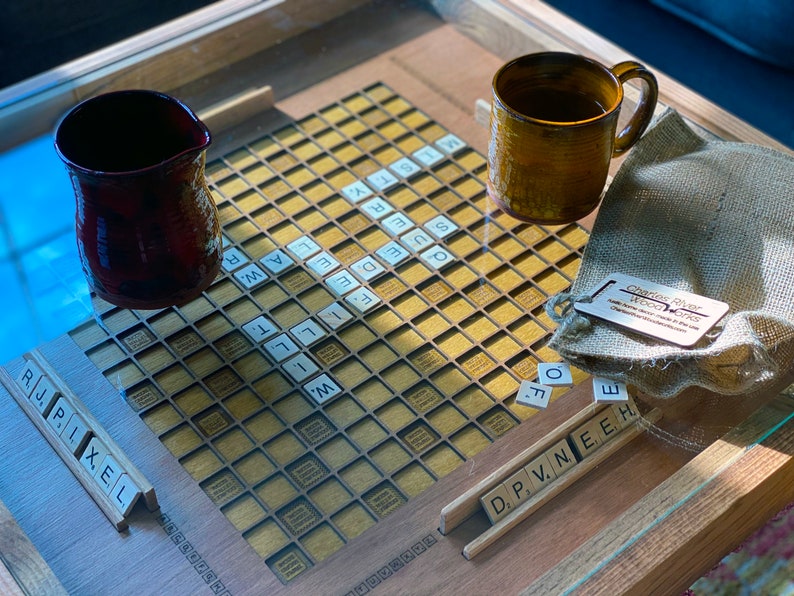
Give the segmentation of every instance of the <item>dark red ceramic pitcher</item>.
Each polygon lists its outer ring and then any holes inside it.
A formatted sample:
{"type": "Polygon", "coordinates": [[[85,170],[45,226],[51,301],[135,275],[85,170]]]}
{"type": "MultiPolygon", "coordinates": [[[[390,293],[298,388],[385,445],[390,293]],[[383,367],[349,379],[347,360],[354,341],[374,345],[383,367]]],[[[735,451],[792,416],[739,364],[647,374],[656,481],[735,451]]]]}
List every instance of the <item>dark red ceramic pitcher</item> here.
{"type": "Polygon", "coordinates": [[[70,175],[77,201],[76,224],[77,242],[83,269],[91,288],[101,298],[120,307],[139,309],[157,309],[190,301],[210,285],[218,273],[222,256],[220,228],[217,210],[204,178],[205,150],[211,142],[209,130],[189,108],[177,99],[155,91],[131,90],[104,94],[80,103],[63,118],[56,131],[55,146],[70,175]]]}

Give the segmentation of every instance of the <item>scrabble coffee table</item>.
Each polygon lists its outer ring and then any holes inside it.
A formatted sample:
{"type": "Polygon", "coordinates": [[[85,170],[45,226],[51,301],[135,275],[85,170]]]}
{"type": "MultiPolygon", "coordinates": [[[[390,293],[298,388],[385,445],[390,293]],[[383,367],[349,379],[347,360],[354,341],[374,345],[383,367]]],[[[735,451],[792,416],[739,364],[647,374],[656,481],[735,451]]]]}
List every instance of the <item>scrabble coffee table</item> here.
{"type": "MultiPolygon", "coordinates": [[[[543,304],[575,279],[593,220],[549,228],[524,224],[495,211],[485,192],[489,80],[505,59],[547,49],[585,53],[613,65],[627,55],[539,2],[324,2],[227,2],[70,66],[66,74],[45,75],[34,90],[0,113],[6,147],[47,130],[77,99],[104,90],[141,86],[173,93],[199,111],[214,133],[206,173],[221,216],[224,236],[224,270],[203,296],[186,305],[152,312],[120,309],[96,299],[94,316],[69,333],[8,363],[0,375],[0,453],[5,463],[0,481],[0,559],[18,585],[30,590],[100,593],[238,594],[249,593],[481,593],[493,589],[534,592],[683,590],[791,499],[792,398],[780,388],[763,395],[721,398],[693,391],[666,403],[641,394],[619,407],[594,404],[591,378],[573,369],[570,386],[555,388],[545,409],[516,402],[522,383],[537,380],[539,364],[560,362],[546,343],[554,328],[543,304]],[[479,499],[518,475],[528,492],[514,495],[513,510],[484,510],[479,499]]],[[[703,134],[776,146],[773,141],[659,73],[662,106],[674,106],[703,134]]]]}

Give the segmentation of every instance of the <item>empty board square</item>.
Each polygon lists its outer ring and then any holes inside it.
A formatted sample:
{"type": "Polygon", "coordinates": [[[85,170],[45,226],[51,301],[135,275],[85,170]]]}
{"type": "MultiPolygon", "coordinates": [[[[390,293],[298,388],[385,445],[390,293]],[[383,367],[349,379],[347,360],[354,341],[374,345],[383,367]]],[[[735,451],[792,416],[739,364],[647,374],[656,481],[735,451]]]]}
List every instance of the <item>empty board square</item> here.
{"type": "Polygon", "coordinates": [[[548,405],[553,390],[552,387],[526,380],[522,382],[516,397],[516,403],[520,405],[531,407],[538,409],[545,409],[548,405]]]}
{"type": "Polygon", "coordinates": [[[421,171],[421,167],[409,158],[407,157],[402,157],[388,166],[391,171],[400,176],[406,179],[418,172],[421,171]]]}
{"type": "Polygon", "coordinates": [[[300,351],[300,349],[290,337],[287,334],[283,333],[268,341],[263,344],[266,351],[274,358],[276,362],[280,362],[300,351]]]}
{"type": "Polygon", "coordinates": [[[623,403],[628,402],[629,398],[628,389],[624,383],[603,378],[593,377],[593,388],[594,398],[596,403],[623,403]]]}
{"type": "Polygon", "coordinates": [[[451,253],[441,246],[435,246],[418,254],[422,260],[434,269],[439,270],[446,266],[451,264],[457,260],[451,253]]]}
{"type": "Polygon", "coordinates": [[[444,215],[438,215],[425,223],[423,227],[432,235],[439,239],[443,239],[458,229],[458,226],[452,221],[444,215]]]}
{"type": "Polygon", "coordinates": [[[361,210],[365,212],[373,219],[378,220],[392,213],[394,209],[391,204],[379,197],[377,197],[364,203],[360,206],[361,210]]]}
{"type": "Polygon", "coordinates": [[[399,212],[395,212],[382,219],[381,223],[385,229],[393,235],[396,236],[409,230],[415,226],[415,223],[408,217],[404,214],[399,212]]]}
{"type": "Polygon", "coordinates": [[[291,242],[287,246],[288,251],[300,259],[304,260],[321,251],[321,247],[308,236],[303,236],[291,242]]]}
{"type": "Polygon", "coordinates": [[[295,263],[284,251],[278,249],[269,253],[260,259],[260,262],[271,272],[276,274],[285,270],[295,263]]]}
{"type": "Polygon", "coordinates": [[[323,251],[312,257],[306,261],[306,265],[319,276],[323,277],[340,267],[340,263],[334,257],[325,251],[323,251]]]}
{"type": "Polygon", "coordinates": [[[324,373],[308,383],[304,385],[304,389],[317,403],[321,405],[342,392],[342,390],[331,378],[328,374],[324,373]]]}
{"type": "Polygon", "coordinates": [[[571,371],[569,365],[562,363],[538,363],[538,382],[541,384],[554,387],[557,386],[573,386],[573,381],[571,371]]]}
{"type": "Polygon", "coordinates": [[[338,296],[343,296],[359,287],[361,284],[350,272],[343,270],[325,279],[325,282],[332,291],[338,296]]]}
{"type": "Polygon", "coordinates": [[[376,254],[393,268],[395,266],[409,257],[411,253],[400,244],[394,241],[391,241],[376,251],[376,254]]]}
{"type": "Polygon", "coordinates": [[[361,287],[356,290],[345,297],[345,301],[348,303],[361,313],[367,312],[381,303],[381,299],[369,289],[365,287],[361,287]]]}
{"type": "Polygon", "coordinates": [[[234,272],[234,276],[245,288],[251,288],[267,280],[269,276],[255,263],[251,263],[240,269],[234,272]]]}
{"type": "Polygon", "coordinates": [[[279,330],[270,320],[263,315],[261,315],[242,326],[243,330],[256,342],[261,342],[279,332],[279,330]]]}
{"type": "Polygon", "coordinates": [[[425,146],[411,153],[413,158],[425,166],[431,166],[444,158],[444,155],[436,149],[431,146],[425,146]]]}
{"type": "Polygon", "coordinates": [[[281,365],[294,381],[301,382],[309,378],[319,370],[318,366],[305,354],[301,353],[281,365]]]}
{"type": "Polygon", "coordinates": [[[349,320],[353,319],[353,315],[340,304],[335,302],[318,312],[317,315],[322,322],[332,330],[336,330],[349,320]]]}
{"type": "Polygon", "coordinates": [[[380,191],[387,189],[399,182],[399,181],[388,169],[381,169],[368,176],[367,177],[367,181],[375,190],[380,191]]]}
{"type": "Polygon", "coordinates": [[[305,348],[312,345],[327,335],[327,334],[313,319],[308,319],[289,329],[289,331],[305,348]]]}
{"type": "Polygon", "coordinates": [[[373,257],[369,255],[353,263],[350,267],[355,274],[365,281],[369,281],[385,271],[385,268],[376,260],[373,257]]]}
{"type": "Polygon", "coordinates": [[[232,247],[225,250],[223,254],[222,266],[224,270],[231,272],[250,262],[250,259],[239,249],[235,247],[232,247]]]}
{"type": "Polygon", "coordinates": [[[362,181],[358,180],[347,185],[341,189],[342,194],[350,201],[355,204],[367,198],[373,194],[373,190],[362,181]]]}
{"type": "Polygon", "coordinates": [[[465,142],[455,135],[450,133],[436,140],[434,144],[440,149],[446,153],[451,155],[466,147],[465,142]]]}

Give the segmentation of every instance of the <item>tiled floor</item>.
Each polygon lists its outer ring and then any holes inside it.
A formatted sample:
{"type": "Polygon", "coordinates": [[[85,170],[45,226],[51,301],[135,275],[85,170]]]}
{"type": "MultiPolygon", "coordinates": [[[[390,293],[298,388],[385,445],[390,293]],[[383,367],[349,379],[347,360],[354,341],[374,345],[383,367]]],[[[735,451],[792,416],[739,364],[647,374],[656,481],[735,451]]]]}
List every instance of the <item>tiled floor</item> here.
{"type": "Polygon", "coordinates": [[[75,202],[67,174],[54,149],[51,136],[44,136],[5,153],[0,153],[0,279],[3,307],[0,311],[0,364],[41,343],[57,337],[91,315],[89,292],[80,267],[74,236],[74,218],[75,202]]]}

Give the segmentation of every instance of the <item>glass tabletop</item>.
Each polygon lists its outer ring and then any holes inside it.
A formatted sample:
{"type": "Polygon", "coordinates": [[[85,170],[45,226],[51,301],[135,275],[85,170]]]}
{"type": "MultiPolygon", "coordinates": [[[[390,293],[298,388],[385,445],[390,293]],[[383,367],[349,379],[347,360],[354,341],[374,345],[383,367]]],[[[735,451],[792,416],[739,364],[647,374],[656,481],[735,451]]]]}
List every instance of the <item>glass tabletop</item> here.
{"type": "MultiPolygon", "coordinates": [[[[542,406],[522,405],[529,383],[539,381],[545,364],[564,369],[547,342],[556,327],[544,304],[575,280],[596,215],[569,225],[541,226],[516,221],[495,208],[485,191],[491,77],[506,59],[543,49],[582,52],[614,64],[622,53],[538,2],[231,2],[226,0],[0,93],[0,130],[6,132],[0,166],[16,172],[17,185],[36,175],[16,167],[50,151],[48,136],[61,114],[80,99],[118,88],[154,88],[179,97],[199,113],[213,132],[205,172],[222,221],[224,244],[222,273],[201,297],[183,306],[147,312],[117,308],[89,294],[73,275],[49,288],[51,294],[77,293],[74,319],[36,349],[23,347],[5,367],[18,386],[30,361],[38,362],[84,403],[157,490],[162,509],[151,513],[136,505],[124,544],[98,513],[79,513],[90,540],[66,544],[35,523],[38,506],[52,507],[55,519],[69,515],[61,496],[34,476],[1,488],[0,497],[68,590],[102,590],[118,581],[114,572],[86,574],[75,562],[91,554],[102,568],[156,564],[157,574],[129,577],[130,589],[160,584],[233,593],[256,589],[365,593],[369,590],[435,592],[492,586],[495,578],[514,591],[584,590],[605,585],[658,586],[676,568],[682,590],[752,528],[725,513],[731,504],[768,501],[753,514],[769,517],[779,509],[762,481],[779,482],[788,469],[768,452],[787,440],[790,398],[773,391],[735,398],[691,391],[669,401],[634,392],[626,404],[596,404],[591,376],[575,368],[542,406]],[[758,484],[721,489],[747,468],[761,471],[758,484]],[[702,554],[703,534],[715,531],[724,545],[702,554]],[[625,562],[638,557],[642,564],[628,574],[625,562]],[[524,494],[498,492],[522,482],[524,494]],[[532,561],[507,570],[504,559],[532,561]]],[[[662,76],[662,110],[679,106],[690,124],[705,136],[763,138],[719,111],[684,102],[691,95],[662,76]]],[[[30,427],[11,399],[3,399],[4,416],[30,427]]],[[[14,433],[2,431],[0,449],[9,450],[14,433]]],[[[76,253],[62,248],[64,262],[78,267],[76,253]]],[[[68,485],[65,494],[88,498],[79,486],[68,485]]],[[[73,204],[62,184],[54,193],[73,204]]],[[[32,449],[18,465],[40,456],[32,449]]]]}

